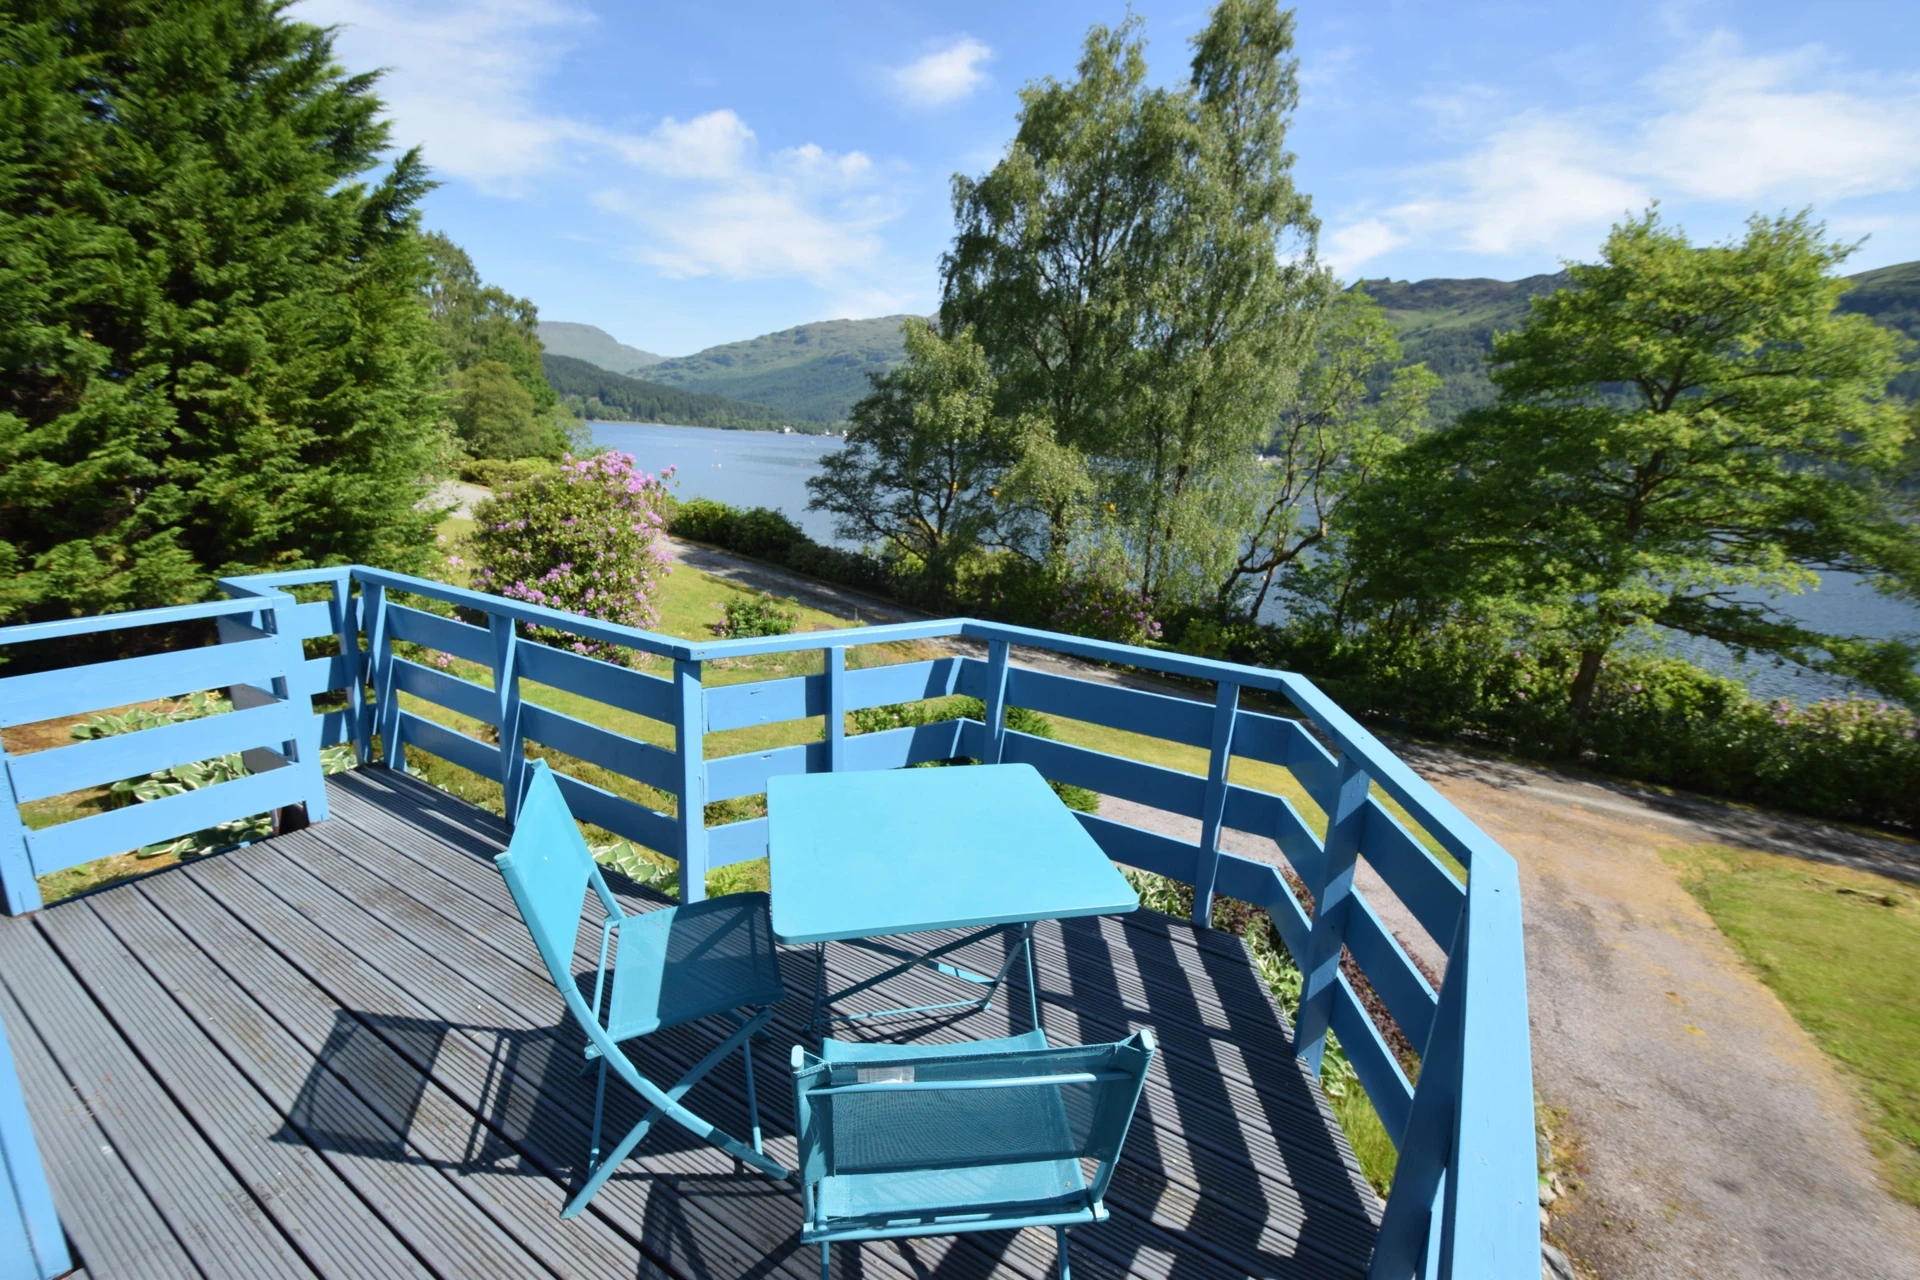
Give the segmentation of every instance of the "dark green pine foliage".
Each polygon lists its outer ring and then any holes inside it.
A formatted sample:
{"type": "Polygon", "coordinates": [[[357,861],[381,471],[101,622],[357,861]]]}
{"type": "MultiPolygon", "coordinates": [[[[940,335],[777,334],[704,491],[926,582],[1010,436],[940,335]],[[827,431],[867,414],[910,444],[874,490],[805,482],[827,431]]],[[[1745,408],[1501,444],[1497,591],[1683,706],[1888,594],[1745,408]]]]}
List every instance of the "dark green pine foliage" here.
{"type": "Polygon", "coordinates": [[[426,292],[436,342],[442,350],[448,414],[459,441],[474,457],[512,459],[536,456],[560,459],[569,443],[556,394],[542,366],[543,346],[538,336],[538,315],[534,303],[483,282],[468,253],[439,232],[424,236],[431,268],[426,292]]]}
{"type": "Polygon", "coordinates": [[[216,574],[354,561],[414,568],[431,542],[431,515],[414,509],[442,440],[432,390],[438,358],[422,293],[428,266],[413,207],[430,185],[415,153],[369,179],[388,137],[371,75],[349,76],[333,61],[329,33],[282,17],[284,6],[259,0],[0,0],[0,620],[10,623],[205,598],[216,574]]]}

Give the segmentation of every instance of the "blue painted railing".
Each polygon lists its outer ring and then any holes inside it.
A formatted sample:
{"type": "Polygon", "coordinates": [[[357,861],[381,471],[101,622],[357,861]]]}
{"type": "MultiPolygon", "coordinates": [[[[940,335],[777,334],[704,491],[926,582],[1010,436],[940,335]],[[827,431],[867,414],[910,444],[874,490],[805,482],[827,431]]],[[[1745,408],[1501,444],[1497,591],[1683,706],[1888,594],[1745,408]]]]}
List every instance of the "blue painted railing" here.
{"type": "Polygon", "coordinates": [[[344,703],[306,717],[294,755],[304,764],[324,744],[352,742],[359,757],[402,769],[413,752],[436,756],[502,784],[511,821],[532,742],[672,796],[673,814],[555,771],[574,814],[673,861],[686,899],[704,896],[707,871],[765,855],[765,818],[706,826],[705,804],[763,793],[768,778],[787,772],[891,768],[957,756],[1032,764],[1046,776],[1200,821],[1195,843],[1085,813],[1079,819],[1114,861],[1194,885],[1196,919],[1207,921],[1215,893],[1264,907],[1306,976],[1294,1048],[1317,1072],[1329,1032],[1337,1035],[1400,1154],[1370,1274],[1374,1277],[1528,1277],[1540,1267],[1530,1056],[1517,870],[1510,857],[1315,687],[1298,675],[974,620],[946,620],[742,640],[681,640],[413,577],[358,566],[231,579],[222,585],[260,618],[223,624],[223,639],[246,645],[264,628],[290,641],[336,636],[340,653],[290,666],[286,688],[344,703]],[[1007,729],[1009,705],[1104,725],[1206,751],[1207,774],[1189,774],[1007,729]],[[1009,659],[1015,646],[1127,665],[1213,685],[1210,703],[1019,667],[1009,659]],[[1446,978],[1436,993],[1353,882],[1361,855],[1447,954],[1446,978]],[[981,698],[985,720],[958,719],[848,737],[845,712],[954,694],[981,698]],[[669,725],[674,745],[659,746],[522,699],[528,681],[669,725]],[[823,716],[821,741],[707,759],[706,733],[823,716]],[[811,650],[823,653],[821,674],[714,686],[702,681],[709,662],[811,650]],[[857,670],[846,663],[849,648],[938,638],[985,642],[985,658],[956,655],[857,670]],[[1339,968],[1349,953],[1421,1056],[1415,1089],[1339,968]],[[1286,768],[1327,817],[1323,837],[1286,797],[1232,782],[1234,757],[1286,768]],[[672,676],[647,674],[525,637],[528,625],[670,661],[672,676]],[[1316,905],[1311,917],[1276,867],[1220,849],[1223,828],[1273,837],[1316,905]],[[407,642],[487,668],[491,687],[408,658],[395,646],[407,642]],[[1469,872],[1464,885],[1379,801],[1387,795],[1469,872]],[[413,708],[424,702],[490,726],[495,742],[458,732],[413,708]],[[1247,690],[1284,698],[1303,719],[1266,714],[1240,705],[1247,690]],[[281,591],[321,584],[330,598],[289,608],[281,591]],[[435,603],[487,621],[485,627],[436,612],[435,603]]]}

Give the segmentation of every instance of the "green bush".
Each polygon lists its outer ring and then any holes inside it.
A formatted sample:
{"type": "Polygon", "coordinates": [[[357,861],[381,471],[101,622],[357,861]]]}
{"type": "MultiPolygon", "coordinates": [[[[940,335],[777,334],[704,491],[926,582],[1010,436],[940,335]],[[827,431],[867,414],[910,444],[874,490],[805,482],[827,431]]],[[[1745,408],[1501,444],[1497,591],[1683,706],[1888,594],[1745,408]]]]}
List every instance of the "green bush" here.
{"type": "Polygon", "coordinates": [[[780,601],[769,595],[759,594],[750,597],[729,599],[723,604],[723,621],[712,625],[718,637],[733,639],[785,635],[793,632],[799,621],[797,608],[783,608],[780,601]]]}
{"type": "Polygon", "coordinates": [[[541,456],[511,460],[496,458],[475,458],[462,461],[458,470],[458,476],[462,481],[483,486],[497,492],[511,484],[554,473],[558,468],[558,464],[541,456]]]}
{"type": "MultiPolygon", "coordinates": [[[[864,734],[945,721],[958,718],[985,721],[986,708],[982,700],[968,695],[954,698],[895,704],[856,710],[850,713],[855,733],[864,734]]],[[[1005,711],[1005,723],[1009,730],[1051,740],[1055,737],[1053,726],[1044,715],[1026,708],[1008,706],[1005,711]]],[[[1068,808],[1091,813],[1096,812],[1099,804],[1099,793],[1070,784],[1049,780],[1049,785],[1068,808]]],[[[955,765],[979,763],[971,757],[958,757],[939,763],[955,765]]]]}

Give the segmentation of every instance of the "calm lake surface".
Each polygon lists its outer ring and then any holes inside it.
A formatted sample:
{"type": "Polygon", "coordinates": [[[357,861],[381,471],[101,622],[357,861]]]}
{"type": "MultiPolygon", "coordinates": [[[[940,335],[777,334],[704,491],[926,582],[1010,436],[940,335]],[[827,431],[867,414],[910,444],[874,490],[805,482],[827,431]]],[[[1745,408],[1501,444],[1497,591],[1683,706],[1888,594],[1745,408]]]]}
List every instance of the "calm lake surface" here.
{"type": "MultiPolygon", "coordinates": [[[[786,512],[816,541],[834,543],[831,516],[806,510],[806,478],[819,472],[821,460],[841,446],[840,438],[648,424],[595,422],[594,441],[632,454],[640,466],[653,471],[676,466],[677,494],[683,498],[708,498],[738,506],[765,506],[786,512]]],[[[1838,633],[1883,638],[1920,635],[1920,607],[1881,595],[1851,574],[1823,574],[1821,589],[1779,601],[1782,610],[1809,627],[1838,633]]],[[[1739,665],[1718,643],[1674,635],[1670,647],[1709,668],[1742,676],[1756,695],[1810,700],[1847,691],[1846,684],[1763,659],[1739,665]]]]}

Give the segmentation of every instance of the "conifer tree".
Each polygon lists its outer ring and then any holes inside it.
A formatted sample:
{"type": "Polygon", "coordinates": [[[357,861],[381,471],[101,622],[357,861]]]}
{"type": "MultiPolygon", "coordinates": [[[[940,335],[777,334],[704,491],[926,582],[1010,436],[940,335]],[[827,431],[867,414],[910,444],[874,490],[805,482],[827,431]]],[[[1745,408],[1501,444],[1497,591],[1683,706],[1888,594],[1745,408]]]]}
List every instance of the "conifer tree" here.
{"type": "Polygon", "coordinates": [[[373,174],[389,136],[371,74],[349,75],[334,61],[330,32],[292,20],[271,0],[8,0],[0,12],[0,623],[163,604],[206,597],[216,574],[356,560],[411,568],[431,541],[431,513],[415,510],[442,439],[432,391],[439,361],[422,292],[428,267],[414,208],[431,183],[413,151],[373,174]]]}

